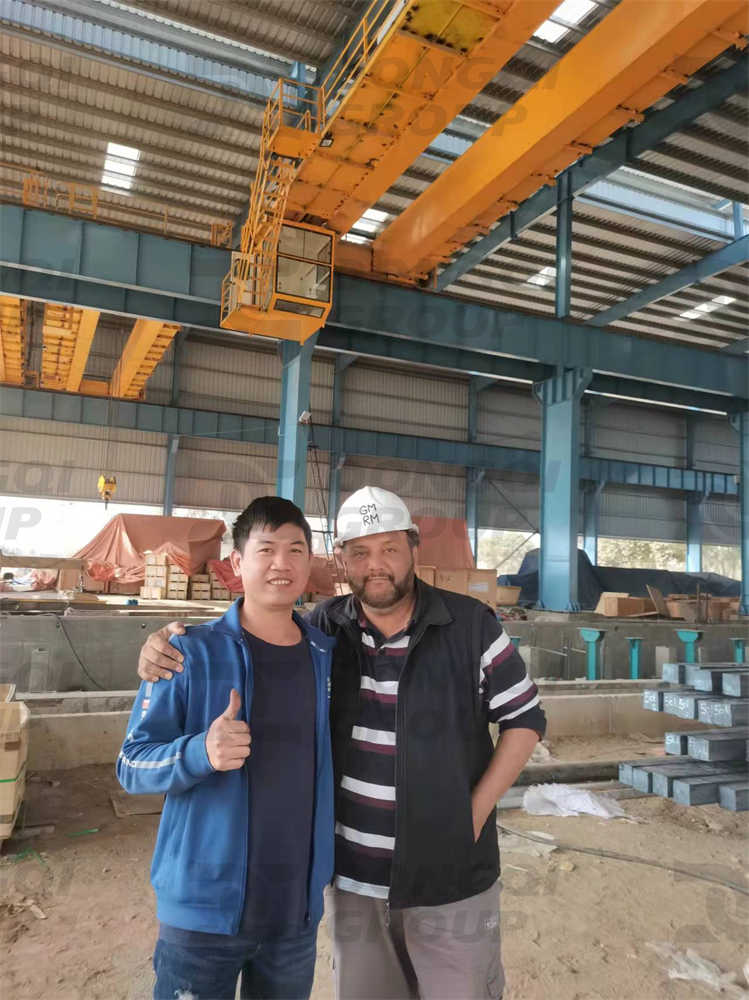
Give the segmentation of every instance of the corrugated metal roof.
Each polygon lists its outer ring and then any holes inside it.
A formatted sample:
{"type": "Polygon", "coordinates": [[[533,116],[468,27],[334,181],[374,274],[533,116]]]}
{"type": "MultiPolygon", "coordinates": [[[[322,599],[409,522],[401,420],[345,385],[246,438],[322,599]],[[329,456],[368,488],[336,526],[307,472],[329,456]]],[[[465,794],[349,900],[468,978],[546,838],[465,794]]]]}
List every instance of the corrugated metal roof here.
{"type": "MultiPolygon", "coordinates": [[[[246,96],[259,77],[235,65],[219,76],[206,58],[181,53],[175,48],[150,42],[136,47],[125,33],[108,34],[100,25],[64,15],[65,6],[57,0],[41,3],[0,0],[0,17],[15,17],[14,27],[0,28],[0,125],[3,135],[0,169],[0,198],[19,201],[23,171],[33,169],[56,179],[99,185],[108,141],[135,146],[142,152],[131,192],[100,191],[100,219],[156,231],[164,229],[174,236],[207,242],[210,222],[238,218],[247,198],[257,161],[263,102],[246,96]],[[103,53],[117,41],[117,58],[103,53]]],[[[141,0],[135,5],[145,20],[164,18],[183,25],[182,38],[223,39],[238,54],[251,48],[276,59],[300,60],[313,67],[323,65],[367,6],[366,0],[250,0],[242,3],[195,0],[141,0]]],[[[583,319],[704,255],[722,244],[594,206],[577,203],[574,227],[572,317],[583,319]]],[[[747,149],[749,98],[739,94],[642,157],[636,166],[646,174],[699,188],[718,198],[749,200],[747,149]]],[[[621,329],[713,347],[745,334],[749,310],[745,269],[740,267],[655,304],[617,324],[621,329]],[[729,294],[736,302],[702,322],[679,322],[678,313],[717,294],[729,294]]],[[[535,270],[554,265],[555,220],[552,213],[493,254],[450,289],[456,294],[547,315],[553,313],[553,291],[526,283],[535,270]]],[[[532,38],[449,127],[448,132],[469,137],[495,121],[617,3],[605,0],[573,31],[554,45],[532,38]]],[[[426,155],[419,157],[380,200],[377,206],[397,216],[446,168],[447,160],[426,155]]],[[[727,52],[699,75],[730,65],[734,56],[727,52]]]]}

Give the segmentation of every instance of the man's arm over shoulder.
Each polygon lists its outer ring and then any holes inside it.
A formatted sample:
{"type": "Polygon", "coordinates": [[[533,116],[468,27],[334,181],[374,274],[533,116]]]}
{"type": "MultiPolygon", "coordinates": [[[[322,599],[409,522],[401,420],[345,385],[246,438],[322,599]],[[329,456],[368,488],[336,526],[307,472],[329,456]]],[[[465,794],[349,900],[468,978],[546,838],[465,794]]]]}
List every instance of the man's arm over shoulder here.
{"type": "Polygon", "coordinates": [[[326,635],[332,636],[336,634],[337,629],[330,620],[328,613],[329,608],[336,599],[332,598],[320,602],[305,616],[305,620],[312,626],[326,635]]]}
{"type": "MultiPolygon", "coordinates": [[[[198,782],[214,772],[206,751],[206,731],[195,734],[185,732],[185,725],[189,679],[186,671],[176,675],[170,684],[159,684],[146,680],[140,686],[128,725],[128,731],[116,765],[118,779],[126,791],[133,793],[180,793],[188,790],[198,782]]],[[[189,654],[183,646],[181,637],[173,636],[170,641],[186,658],[186,667],[189,663],[189,654]]]]}
{"type": "Polygon", "coordinates": [[[542,739],[546,729],[546,717],[541,707],[538,689],[528,674],[524,661],[492,611],[488,607],[481,621],[481,662],[480,667],[482,695],[488,710],[489,721],[499,723],[500,732],[513,728],[534,729],[542,739]]]}

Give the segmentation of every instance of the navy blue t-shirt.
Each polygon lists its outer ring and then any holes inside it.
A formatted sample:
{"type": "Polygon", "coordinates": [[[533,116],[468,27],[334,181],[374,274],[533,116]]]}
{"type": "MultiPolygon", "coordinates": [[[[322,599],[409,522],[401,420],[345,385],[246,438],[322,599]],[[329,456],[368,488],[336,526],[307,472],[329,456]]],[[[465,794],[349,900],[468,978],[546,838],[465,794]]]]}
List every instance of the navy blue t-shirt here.
{"type": "MultiPolygon", "coordinates": [[[[254,685],[250,724],[252,738],[251,754],[246,764],[249,782],[250,810],[249,850],[244,911],[238,936],[243,939],[262,940],[291,935],[304,929],[308,905],[308,886],[314,802],[315,760],[315,696],[314,673],[308,646],[304,640],[293,646],[277,646],[263,641],[244,630],[245,640],[249,643],[253,665],[254,685]]],[[[227,943],[232,937],[185,930],[161,924],[160,938],[186,947],[227,943]]]]}

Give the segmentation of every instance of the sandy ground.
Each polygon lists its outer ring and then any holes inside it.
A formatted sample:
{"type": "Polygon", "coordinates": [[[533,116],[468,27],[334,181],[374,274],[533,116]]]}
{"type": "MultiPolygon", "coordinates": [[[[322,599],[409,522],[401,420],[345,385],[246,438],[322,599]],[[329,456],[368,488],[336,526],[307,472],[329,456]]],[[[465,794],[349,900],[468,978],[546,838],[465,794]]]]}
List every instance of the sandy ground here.
{"type": "MultiPolygon", "coordinates": [[[[0,864],[0,995],[5,1000],[36,1000],[45,996],[68,1000],[146,1000],[152,989],[151,957],[156,927],[148,869],[158,818],[152,815],[116,818],[107,795],[118,788],[110,767],[90,767],[38,776],[28,785],[26,824],[55,823],[55,834],[26,841],[7,841],[0,864]]],[[[749,897],[727,888],[655,868],[560,850],[542,858],[525,852],[503,850],[502,926],[508,1000],[688,1000],[719,995],[705,985],[668,979],[668,961],[648,948],[648,943],[667,942],[682,951],[690,947],[747,986],[741,970],[749,955],[749,897]]],[[[749,886],[748,815],[728,813],[714,806],[687,809],[650,796],[623,802],[632,821],[602,821],[591,817],[561,818],[533,817],[516,810],[501,813],[500,823],[514,830],[547,832],[567,844],[615,851],[683,867],[749,886]]],[[[323,925],[313,1000],[333,997],[330,941],[323,925]]],[[[611,759],[614,744],[587,742],[581,753],[611,759]]],[[[556,754],[572,757],[571,743],[551,745],[556,754]]]]}

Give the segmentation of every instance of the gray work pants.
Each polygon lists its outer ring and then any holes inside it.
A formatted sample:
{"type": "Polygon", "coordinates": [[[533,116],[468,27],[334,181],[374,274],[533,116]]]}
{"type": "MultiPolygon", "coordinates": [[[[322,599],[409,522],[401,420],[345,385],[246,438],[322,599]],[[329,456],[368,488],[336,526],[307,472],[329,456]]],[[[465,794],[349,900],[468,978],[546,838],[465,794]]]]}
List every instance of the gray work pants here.
{"type": "Polygon", "coordinates": [[[501,998],[504,986],[504,973],[500,956],[499,886],[498,882],[488,890],[465,900],[440,906],[416,907],[388,911],[385,901],[336,889],[329,889],[326,908],[333,935],[336,1000],[497,1000],[501,998]]]}

